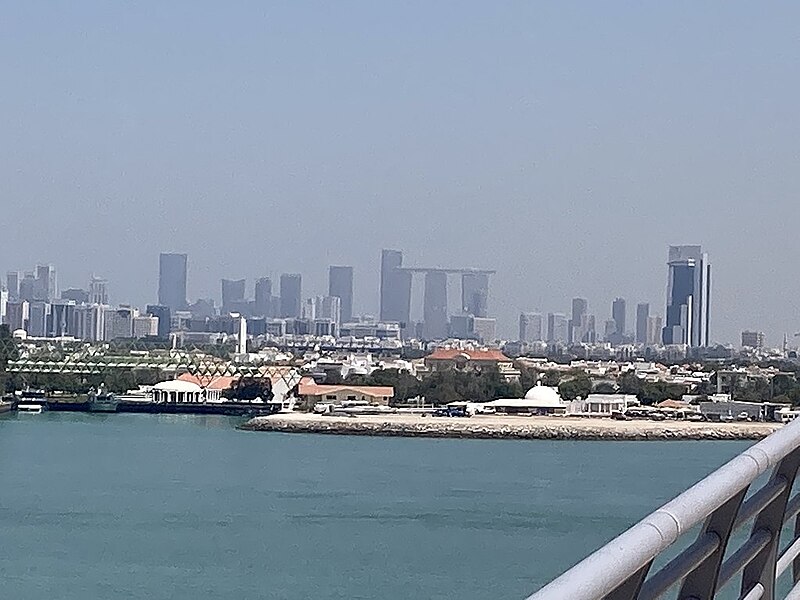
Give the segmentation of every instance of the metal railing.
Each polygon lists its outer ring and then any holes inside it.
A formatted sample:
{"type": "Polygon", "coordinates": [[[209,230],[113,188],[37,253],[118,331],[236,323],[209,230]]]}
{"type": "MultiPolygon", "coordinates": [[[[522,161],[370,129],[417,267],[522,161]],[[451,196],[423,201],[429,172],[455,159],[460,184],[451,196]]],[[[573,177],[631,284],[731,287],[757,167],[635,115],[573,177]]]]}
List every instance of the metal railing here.
{"type": "Polygon", "coordinates": [[[800,494],[791,495],[800,462],[800,419],[784,427],[751,447],[607,544],[528,598],[535,600],[652,600],[667,595],[680,600],[711,600],[726,585],[739,581],[738,598],[749,600],[774,600],[776,596],[776,581],[791,568],[792,588],[785,599],[800,600],[800,494]],[[700,529],[696,539],[656,572],[650,573],[655,559],[682,536],[698,525],[700,529]],[[736,548],[731,540],[733,533],[751,523],[749,536],[736,548]],[[771,470],[770,478],[762,487],[748,496],[748,490],[758,477],[771,470]],[[781,544],[781,530],[794,518],[792,540],[781,544]]]}

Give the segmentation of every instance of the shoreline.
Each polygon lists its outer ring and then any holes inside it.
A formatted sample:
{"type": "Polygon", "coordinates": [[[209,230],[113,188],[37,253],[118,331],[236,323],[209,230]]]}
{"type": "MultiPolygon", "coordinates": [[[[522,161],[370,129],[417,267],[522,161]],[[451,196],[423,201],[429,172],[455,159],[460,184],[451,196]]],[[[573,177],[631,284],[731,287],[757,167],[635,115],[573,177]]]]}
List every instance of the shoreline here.
{"type": "Polygon", "coordinates": [[[480,415],[469,418],[425,417],[414,415],[327,416],[305,413],[296,413],[254,417],[239,427],[244,430],[289,433],[312,433],[316,434],[465,439],[568,440],[599,441],[761,440],[781,427],[780,423],[721,423],[674,421],[616,421],[606,418],[533,417],[494,415],[480,415]]]}

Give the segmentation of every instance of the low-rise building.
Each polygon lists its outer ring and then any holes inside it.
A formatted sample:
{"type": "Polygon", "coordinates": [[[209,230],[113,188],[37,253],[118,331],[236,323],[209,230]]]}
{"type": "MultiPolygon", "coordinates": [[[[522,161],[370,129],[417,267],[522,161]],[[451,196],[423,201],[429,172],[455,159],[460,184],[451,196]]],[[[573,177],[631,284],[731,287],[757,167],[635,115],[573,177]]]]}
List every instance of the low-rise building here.
{"type": "Polygon", "coordinates": [[[370,404],[388,406],[394,395],[394,389],[390,386],[356,386],[343,384],[339,385],[318,385],[311,377],[305,377],[299,383],[297,393],[299,400],[298,405],[301,410],[311,410],[317,404],[328,404],[339,405],[349,402],[365,402],[370,404]]]}

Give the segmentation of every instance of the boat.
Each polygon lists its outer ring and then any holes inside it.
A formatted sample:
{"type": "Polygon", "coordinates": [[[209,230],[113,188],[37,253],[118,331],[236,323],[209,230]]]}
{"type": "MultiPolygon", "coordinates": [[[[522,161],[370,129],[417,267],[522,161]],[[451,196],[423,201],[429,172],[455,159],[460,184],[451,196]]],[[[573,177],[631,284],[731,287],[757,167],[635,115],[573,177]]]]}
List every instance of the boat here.
{"type": "Polygon", "coordinates": [[[0,414],[12,411],[14,407],[15,403],[11,401],[0,399],[0,414]]]}
{"type": "Polygon", "coordinates": [[[33,414],[38,414],[42,413],[45,408],[44,404],[34,403],[19,403],[17,407],[18,412],[22,413],[33,414]]]}
{"type": "Polygon", "coordinates": [[[114,395],[106,391],[105,387],[102,383],[96,392],[93,388],[89,394],[89,412],[117,412],[118,406],[118,401],[114,395]]]}

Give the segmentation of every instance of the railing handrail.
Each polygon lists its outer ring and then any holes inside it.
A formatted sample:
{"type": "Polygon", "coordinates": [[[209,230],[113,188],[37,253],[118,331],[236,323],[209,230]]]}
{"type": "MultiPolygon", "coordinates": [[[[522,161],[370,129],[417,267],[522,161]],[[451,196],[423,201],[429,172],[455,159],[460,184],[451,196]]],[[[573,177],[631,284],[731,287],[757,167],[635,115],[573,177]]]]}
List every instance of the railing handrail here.
{"type": "Polygon", "coordinates": [[[785,426],[749,448],[565,572],[560,576],[530,596],[528,600],[564,599],[577,600],[597,600],[605,598],[628,582],[632,582],[640,571],[645,572],[631,594],[622,597],[636,598],[647,570],[655,557],[672,544],[683,534],[710,517],[738,494],[743,494],[756,479],[770,469],[776,468],[787,455],[800,448],[800,419],[785,426]]]}

